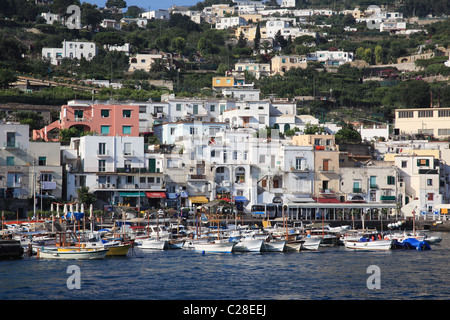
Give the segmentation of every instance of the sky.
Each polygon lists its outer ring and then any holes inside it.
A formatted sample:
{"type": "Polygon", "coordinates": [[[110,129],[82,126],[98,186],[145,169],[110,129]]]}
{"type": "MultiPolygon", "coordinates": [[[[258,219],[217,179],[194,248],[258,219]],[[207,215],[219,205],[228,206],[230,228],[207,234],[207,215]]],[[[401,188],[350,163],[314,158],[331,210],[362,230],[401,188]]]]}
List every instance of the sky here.
{"type": "MultiPolygon", "coordinates": [[[[150,5],[150,10],[167,9],[173,5],[184,6],[194,6],[197,2],[201,2],[201,0],[125,0],[128,7],[133,6],[137,6],[144,9],[148,10],[150,5]]],[[[85,2],[95,4],[99,7],[104,7],[107,0],[80,0],[81,3],[85,2]]]]}

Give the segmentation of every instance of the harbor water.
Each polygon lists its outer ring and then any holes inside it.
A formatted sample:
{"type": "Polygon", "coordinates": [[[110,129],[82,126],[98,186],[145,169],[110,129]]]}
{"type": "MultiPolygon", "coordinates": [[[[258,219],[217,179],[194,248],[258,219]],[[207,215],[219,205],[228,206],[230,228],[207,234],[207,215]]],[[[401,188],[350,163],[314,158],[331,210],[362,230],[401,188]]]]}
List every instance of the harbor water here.
{"type": "Polygon", "coordinates": [[[450,232],[436,233],[443,238],[441,243],[432,245],[432,249],[423,251],[411,250],[392,250],[385,252],[358,252],[348,251],[343,247],[320,248],[318,252],[260,253],[239,253],[225,254],[201,253],[188,250],[148,251],[133,247],[126,257],[115,257],[86,261],[38,259],[34,256],[13,260],[0,261],[0,300],[218,300],[406,300],[445,300],[450,298],[450,272],[448,266],[450,254],[450,232]],[[73,275],[70,271],[74,265],[79,272],[79,288],[73,288],[68,284],[73,275]],[[371,272],[374,266],[378,274],[371,272]],[[373,288],[374,282],[379,287],[373,288]]]}

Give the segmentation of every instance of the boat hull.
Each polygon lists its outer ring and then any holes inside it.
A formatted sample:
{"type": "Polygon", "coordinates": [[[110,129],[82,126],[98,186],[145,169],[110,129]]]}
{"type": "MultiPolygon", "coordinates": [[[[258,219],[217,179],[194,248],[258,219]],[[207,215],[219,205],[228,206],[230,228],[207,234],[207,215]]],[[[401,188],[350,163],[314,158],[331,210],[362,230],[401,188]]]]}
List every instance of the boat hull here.
{"type": "Polygon", "coordinates": [[[346,241],[344,244],[346,249],[348,249],[358,251],[387,251],[392,249],[393,244],[393,240],[379,240],[375,241],[365,242],[350,241],[346,241]]]}
{"type": "Polygon", "coordinates": [[[202,252],[223,253],[232,253],[236,243],[232,242],[220,242],[216,243],[195,243],[193,244],[194,248],[195,251],[202,252]]]}
{"type": "Polygon", "coordinates": [[[288,241],[286,244],[286,251],[300,251],[301,246],[303,242],[304,241],[288,241]]]}
{"type": "Polygon", "coordinates": [[[125,245],[121,245],[109,246],[108,249],[109,249],[107,254],[105,255],[108,256],[126,256],[128,253],[131,247],[131,244],[123,244],[125,245]]]}
{"type": "Polygon", "coordinates": [[[164,250],[168,249],[168,242],[167,240],[147,239],[142,241],[141,240],[139,248],[143,249],[160,250],[164,250]]]}
{"type": "Polygon", "coordinates": [[[282,240],[278,240],[280,241],[275,241],[263,242],[263,244],[261,250],[261,251],[266,252],[281,252],[285,251],[286,243],[286,241],[282,240]]]}
{"type": "Polygon", "coordinates": [[[322,240],[319,238],[306,238],[304,242],[301,245],[300,251],[301,250],[318,250],[321,244],[322,240]]]}
{"type": "Polygon", "coordinates": [[[104,259],[109,250],[110,249],[80,249],[72,248],[62,249],[64,248],[56,249],[47,249],[43,248],[38,250],[37,257],[41,259],[49,259],[72,260],[85,260],[100,259],[104,259]]]}
{"type": "Polygon", "coordinates": [[[263,241],[264,240],[243,240],[239,242],[234,246],[233,250],[237,252],[260,252],[262,247],[263,241]]]}

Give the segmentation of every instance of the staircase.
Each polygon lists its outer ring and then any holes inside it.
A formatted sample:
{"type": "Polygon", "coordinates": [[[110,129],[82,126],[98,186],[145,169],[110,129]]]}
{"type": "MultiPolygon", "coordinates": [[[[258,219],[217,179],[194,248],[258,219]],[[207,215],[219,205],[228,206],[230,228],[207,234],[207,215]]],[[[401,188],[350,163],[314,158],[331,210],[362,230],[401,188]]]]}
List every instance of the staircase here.
{"type": "Polygon", "coordinates": [[[60,129],[61,128],[59,120],[57,120],[41,129],[37,130],[33,130],[33,135],[32,139],[35,140],[41,139],[45,141],[48,141],[48,135],[47,137],[48,132],[56,128],[60,129]]]}

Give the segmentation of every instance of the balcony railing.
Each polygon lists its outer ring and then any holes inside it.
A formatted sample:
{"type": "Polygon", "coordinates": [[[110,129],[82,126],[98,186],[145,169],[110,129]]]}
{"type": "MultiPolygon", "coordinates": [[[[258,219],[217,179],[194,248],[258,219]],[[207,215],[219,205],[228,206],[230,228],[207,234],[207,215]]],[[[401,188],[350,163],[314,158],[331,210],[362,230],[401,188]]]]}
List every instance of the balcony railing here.
{"type": "Polygon", "coordinates": [[[353,188],[353,193],[363,193],[362,188],[353,188]]]}
{"type": "Polygon", "coordinates": [[[20,143],[18,142],[5,142],[4,144],[4,148],[7,149],[16,149],[20,148],[20,143]]]}
{"type": "Polygon", "coordinates": [[[100,157],[109,157],[110,153],[109,155],[109,150],[97,150],[97,156],[100,157]]]}
{"type": "Polygon", "coordinates": [[[192,180],[204,180],[208,179],[206,177],[206,175],[201,175],[195,174],[197,175],[189,175],[189,179],[192,180]]]}
{"type": "Polygon", "coordinates": [[[323,194],[331,194],[335,192],[331,189],[319,189],[319,192],[323,194]]]}
{"type": "Polygon", "coordinates": [[[134,155],[134,150],[123,150],[122,153],[123,156],[126,157],[133,157],[134,155]]]}
{"type": "Polygon", "coordinates": [[[320,166],[319,168],[319,172],[328,172],[333,173],[335,171],[333,166],[326,167],[320,166]]]}

